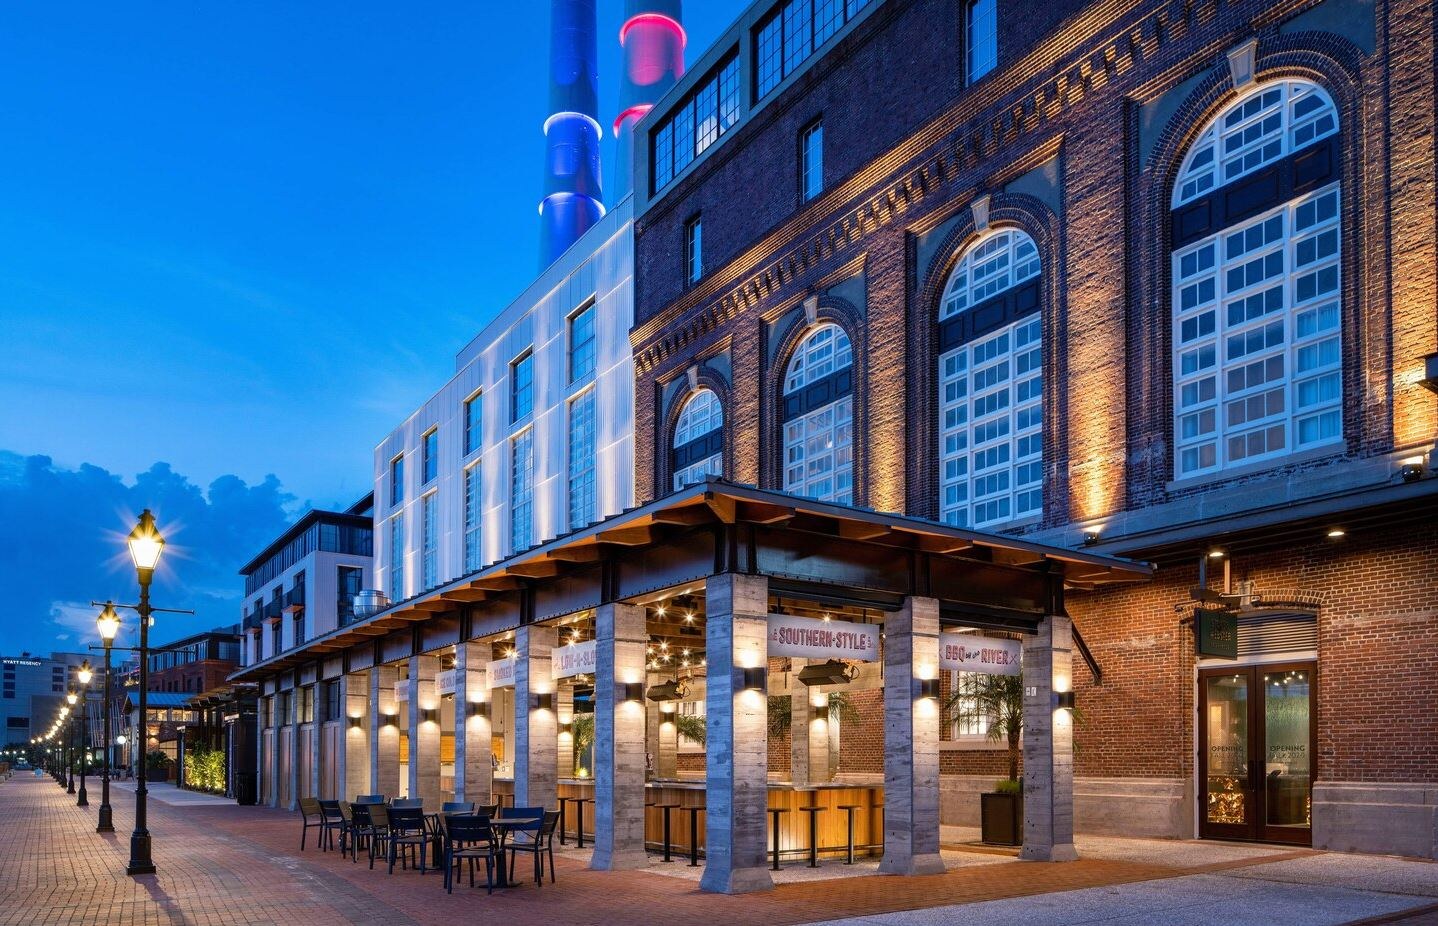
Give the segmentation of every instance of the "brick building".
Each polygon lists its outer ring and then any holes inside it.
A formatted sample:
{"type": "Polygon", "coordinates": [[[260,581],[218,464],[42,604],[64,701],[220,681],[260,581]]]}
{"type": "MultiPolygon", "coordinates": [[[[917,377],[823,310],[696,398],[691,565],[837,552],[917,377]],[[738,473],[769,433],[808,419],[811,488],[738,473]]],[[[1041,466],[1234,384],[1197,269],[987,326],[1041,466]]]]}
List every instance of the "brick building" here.
{"type": "MultiPolygon", "coordinates": [[[[705,476],[1157,563],[1153,584],[1067,596],[1076,631],[1092,659],[1077,670],[1075,817],[1079,831],[1248,838],[1427,856],[1437,855],[1438,713],[1438,479],[1434,479],[1435,391],[1434,12],[1427,2],[1348,0],[1046,3],[941,0],[793,1],[752,5],[646,119],[635,188],[636,498],[641,504],[705,476]]],[[[969,822],[1004,758],[984,737],[952,729],[942,755],[944,821],[969,822]]]]}

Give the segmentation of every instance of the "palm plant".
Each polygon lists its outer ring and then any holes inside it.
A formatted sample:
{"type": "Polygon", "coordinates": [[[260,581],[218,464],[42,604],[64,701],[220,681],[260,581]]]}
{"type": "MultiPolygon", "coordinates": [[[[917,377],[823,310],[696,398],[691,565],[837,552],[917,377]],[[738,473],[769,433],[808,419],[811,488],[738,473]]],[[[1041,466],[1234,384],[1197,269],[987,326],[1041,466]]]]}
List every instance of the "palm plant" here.
{"type": "Polygon", "coordinates": [[[992,742],[1006,741],[1008,750],[1008,775],[1010,781],[1018,781],[1018,768],[1023,716],[1023,684],[1021,676],[1012,676],[979,674],[967,677],[944,704],[945,714],[951,716],[964,700],[972,701],[976,712],[988,718],[987,736],[992,742]]]}

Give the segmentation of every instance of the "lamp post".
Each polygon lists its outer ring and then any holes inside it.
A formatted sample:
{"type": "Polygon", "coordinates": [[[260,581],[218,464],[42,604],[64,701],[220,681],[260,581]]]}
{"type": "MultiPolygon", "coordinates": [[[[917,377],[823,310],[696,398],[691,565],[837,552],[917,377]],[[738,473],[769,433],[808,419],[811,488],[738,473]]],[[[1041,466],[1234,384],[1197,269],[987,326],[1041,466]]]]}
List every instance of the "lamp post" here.
{"type": "Polygon", "coordinates": [[[103,756],[102,775],[102,800],[99,811],[96,831],[100,833],[113,833],[112,810],[110,803],[111,725],[111,649],[120,627],[120,620],[112,602],[107,601],[97,620],[97,628],[104,646],[103,756]]]}
{"type": "Polygon", "coordinates": [[[139,722],[142,738],[140,759],[137,763],[135,825],[131,839],[131,857],[126,869],[127,875],[152,874],[156,870],[152,858],[146,811],[147,795],[144,749],[148,744],[148,631],[152,610],[149,600],[149,588],[165,543],[157,529],[151,511],[144,509],[138,523],[129,535],[127,542],[137,573],[141,593],[137,609],[139,617],[139,683],[138,700],[139,722]]]}
{"type": "Polygon", "coordinates": [[[77,806],[88,807],[88,799],[86,787],[86,774],[88,769],[89,743],[88,716],[88,686],[93,677],[93,672],[87,658],[78,669],[77,678],[80,684],[80,699],[79,703],[80,719],[80,756],[81,770],[80,785],[78,793],[77,806]]]}
{"type": "MultiPolygon", "coordinates": [[[[74,771],[75,755],[74,732],[74,717],[67,714],[66,742],[68,747],[67,768],[67,793],[76,794],[74,771]]],[[[66,697],[67,703],[71,709],[76,705],[78,698],[75,688],[71,687],[66,697]]]]}

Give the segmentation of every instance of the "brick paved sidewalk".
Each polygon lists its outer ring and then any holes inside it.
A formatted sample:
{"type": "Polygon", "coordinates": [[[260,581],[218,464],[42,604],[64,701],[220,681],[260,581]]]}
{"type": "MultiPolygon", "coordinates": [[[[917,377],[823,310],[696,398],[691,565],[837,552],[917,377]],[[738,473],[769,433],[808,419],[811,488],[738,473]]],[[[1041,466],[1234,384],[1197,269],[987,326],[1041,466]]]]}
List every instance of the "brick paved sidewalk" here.
{"type": "Polygon", "coordinates": [[[338,853],[298,852],[299,815],[258,808],[149,804],[157,876],[130,878],[123,874],[132,822],[133,795],[114,792],[116,834],[102,837],[93,832],[100,787],[91,788],[92,807],[83,809],[49,779],[16,779],[0,785],[0,924],[188,924],[194,926],[217,924],[452,924],[484,916],[512,926],[530,923],[564,926],[635,923],[658,919],[707,925],[748,924],[775,926],[1167,878],[1270,860],[1181,869],[1127,861],[1084,860],[1060,865],[995,861],[925,878],[871,877],[785,885],[765,894],[730,897],[701,894],[690,881],[644,873],[593,873],[572,859],[558,859],[558,884],[527,885],[486,896],[482,889],[457,888],[454,895],[445,895],[439,876],[397,871],[392,875],[341,859],[338,853]]]}

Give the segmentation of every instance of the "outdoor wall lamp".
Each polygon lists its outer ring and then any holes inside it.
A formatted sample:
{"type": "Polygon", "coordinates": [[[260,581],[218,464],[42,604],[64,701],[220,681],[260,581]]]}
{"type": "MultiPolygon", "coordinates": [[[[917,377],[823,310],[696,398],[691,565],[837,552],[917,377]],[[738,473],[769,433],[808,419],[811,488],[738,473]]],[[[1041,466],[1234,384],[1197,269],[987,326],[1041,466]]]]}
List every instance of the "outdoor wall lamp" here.
{"type": "Polygon", "coordinates": [[[816,720],[827,721],[829,716],[829,706],[827,702],[822,704],[812,706],[812,717],[816,720]]]}
{"type": "Polygon", "coordinates": [[[1098,543],[1101,535],[1099,529],[1094,528],[1083,531],[1083,544],[1086,546],[1091,546],[1098,543]]]}
{"type": "Polygon", "coordinates": [[[1421,454],[1403,459],[1400,463],[1399,474],[1403,482],[1408,483],[1415,482],[1422,478],[1424,458],[1421,454]]]}
{"type": "Polygon", "coordinates": [[[1059,710],[1074,711],[1076,704],[1076,699],[1074,690],[1069,690],[1054,693],[1054,700],[1055,709],[1059,710]]]}
{"type": "Polygon", "coordinates": [[[348,718],[348,724],[351,729],[358,729],[363,727],[363,717],[357,716],[352,716],[348,718]]]}
{"type": "Polygon", "coordinates": [[[490,715],[490,704],[487,702],[468,702],[468,715],[471,717],[482,717],[488,719],[490,715]]]}
{"type": "Polygon", "coordinates": [[[553,710],[554,704],[554,695],[551,691],[535,694],[536,709],[541,710],[553,710]]]}
{"type": "Polygon", "coordinates": [[[628,682],[619,684],[620,700],[624,702],[637,702],[643,699],[643,682],[628,682]]]}
{"type": "Polygon", "coordinates": [[[746,690],[766,691],[767,687],[767,667],[760,666],[756,667],[747,667],[740,670],[741,678],[741,689],[746,690]]]}
{"type": "Polygon", "coordinates": [[[938,678],[918,679],[917,686],[917,700],[927,700],[931,699],[936,700],[939,696],[940,683],[938,678]]]}
{"type": "Polygon", "coordinates": [[[558,723],[558,732],[561,734],[572,734],[573,726],[572,720],[570,721],[562,721],[558,723]]]}
{"type": "Polygon", "coordinates": [[[397,715],[394,713],[384,713],[383,716],[382,726],[397,726],[397,715]]]}
{"type": "Polygon", "coordinates": [[[421,708],[420,713],[421,722],[428,723],[438,723],[439,715],[438,709],[432,708],[421,708]]]}

